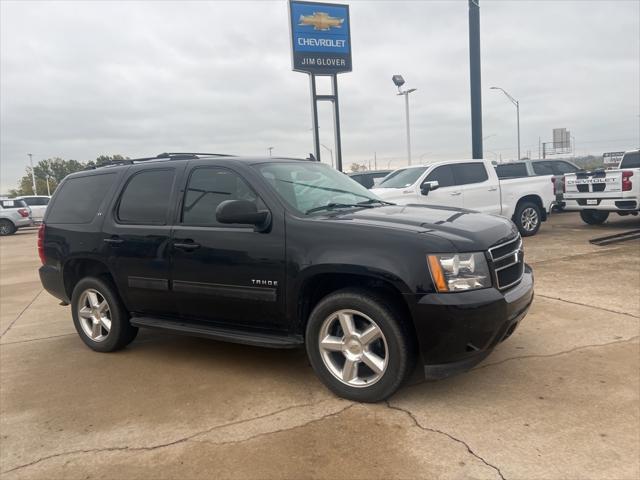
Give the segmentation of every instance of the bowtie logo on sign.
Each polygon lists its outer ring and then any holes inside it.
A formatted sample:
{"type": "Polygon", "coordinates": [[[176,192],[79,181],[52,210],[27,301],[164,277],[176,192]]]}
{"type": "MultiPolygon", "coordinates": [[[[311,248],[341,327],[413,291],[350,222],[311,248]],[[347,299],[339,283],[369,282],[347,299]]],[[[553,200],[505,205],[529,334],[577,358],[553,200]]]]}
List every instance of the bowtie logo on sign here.
{"type": "Polygon", "coordinates": [[[300,26],[310,25],[314,27],[314,30],[320,30],[327,31],[332,28],[341,28],[344,21],[344,18],[331,17],[328,13],[324,12],[314,12],[313,15],[306,16],[302,15],[300,16],[299,23],[300,26]]]}

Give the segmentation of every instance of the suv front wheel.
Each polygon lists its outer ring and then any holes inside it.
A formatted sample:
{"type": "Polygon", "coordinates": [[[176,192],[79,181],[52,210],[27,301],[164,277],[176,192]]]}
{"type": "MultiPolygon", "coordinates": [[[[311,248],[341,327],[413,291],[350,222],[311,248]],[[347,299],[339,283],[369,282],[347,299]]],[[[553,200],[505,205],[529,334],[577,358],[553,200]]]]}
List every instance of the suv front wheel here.
{"type": "Polygon", "coordinates": [[[75,328],[83,342],[93,350],[101,352],[111,352],[125,347],[136,337],[138,329],[130,324],[129,316],[121,302],[113,285],[108,281],[101,278],[88,277],[79,281],[73,291],[71,302],[73,320],[75,328]]]}
{"type": "Polygon", "coordinates": [[[311,314],[306,329],[306,349],[313,369],[326,386],[339,396],[361,402],[378,402],[392,395],[408,376],[414,363],[414,347],[398,314],[381,299],[363,290],[346,289],[331,294],[320,301],[311,314]]]}

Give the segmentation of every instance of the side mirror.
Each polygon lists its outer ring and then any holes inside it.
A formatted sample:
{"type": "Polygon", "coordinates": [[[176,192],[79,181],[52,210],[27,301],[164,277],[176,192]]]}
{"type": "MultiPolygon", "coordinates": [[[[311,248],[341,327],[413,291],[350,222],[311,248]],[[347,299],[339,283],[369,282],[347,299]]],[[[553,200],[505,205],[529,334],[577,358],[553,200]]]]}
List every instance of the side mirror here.
{"type": "Polygon", "coordinates": [[[421,186],[421,194],[424,195],[428,195],[429,192],[435,190],[439,188],[439,182],[437,181],[426,181],[428,182],[424,182],[421,186]]]}
{"type": "Polygon", "coordinates": [[[247,224],[255,226],[256,231],[262,232],[267,230],[270,226],[271,218],[270,212],[266,210],[258,211],[255,203],[244,200],[227,200],[220,203],[216,210],[216,218],[218,222],[225,224],[247,224]]]}

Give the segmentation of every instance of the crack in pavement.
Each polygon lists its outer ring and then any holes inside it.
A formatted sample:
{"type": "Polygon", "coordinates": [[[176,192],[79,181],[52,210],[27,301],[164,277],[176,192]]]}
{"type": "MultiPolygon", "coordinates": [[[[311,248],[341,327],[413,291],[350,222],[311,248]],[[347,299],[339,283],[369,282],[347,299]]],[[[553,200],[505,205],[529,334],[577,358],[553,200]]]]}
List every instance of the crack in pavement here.
{"type": "Polygon", "coordinates": [[[539,297],[547,299],[555,300],[571,304],[600,310],[621,315],[629,316],[633,318],[640,318],[640,316],[625,312],[622,312],[593,305],[567,300],[562,298],[549,296],[538,293],[535,293],[536,297],[539,297]]]}
{"type": "Polygon", "coordinates": [[[18,315],[7,327],[0,335],[1,339],[12,327],[17,321],[24,313],[35,301],[44,291],[44,289],[41,289],[35,296],[24,308],[18,315]]]}
{"type": "Polygon", "coordinates": [[[52,335],[50,336],[31,339],[20,340],[11,342],[6,342],[0,343],[0,345],[9,345],[25,343],[51,339],[56,338],[68,336],[74,336],[78,334],[76,333],[68,333],[66,334],[52,335]]]}
{"type": "Polygon", "coordinates": [[[385,400],[386,405],[390,409],[405,413],[413,422],[416,426],[422,430],[443,435],[456,442],[464,446],[471,455],[489,467],[495,470],[502,480],[506,480],[499,467],[490,463],[477,453],[464,441],[444,431],[428,427],[421,425],[416,416],[409,410],[393,405],[387,400],[385,400]]]}
{"type": "MultiPolygon", "coordinates": [[[[308,407],[317,405],[327,400],[320,400],[322,401],[294,405],[272,412],[258,416],[217,425],[194,433],[170,442],[150,446],[140,447],[131,447],[129,446],[71,450],[45,456],[32,461],[1,472],[2,474],[6,474],[30,467],[45,461],[64,456],[80,454],[121,451],[129,451],[133,452],[140,451],[152,451],[158,449],[172,446],[190,441],[199,436],[215,431],[215,430],[240,424],[247,423],[277,415],[292,409],[308,407]]],[[[339,412],[328,414],[319,419],[315,419],[315,421],[340,413],[355,404],[350,404],[339,412]]],[[[262,434],[267,434],[271,432],[265,432],[262,434]]]]}
{"type": "Polygon", "coordinates": [[[238,440],[233,440],[218,442],[211,440],[195,440],[199,443],[206,443],[216,445],[222,445],[237,444],[246,442],[260,437],[303,428],[310,425],[341,414],[358,404],[354,403],[350,403],[338,411],[326,414],[318,418],[310,420],[302,424],[290,427],[256,434],[249,437],[238,440]]]}
{"type": "Polygon", "coordinates": [[[618,340],[601,344],[593,344],[577,346],[567,350],[549,354],[533,354],[507,358],[497,362],[484,364],[473,368],[472,370],[477,370],[502,364],[513,360],[517,360],[533,358],[549,358],[563,355],[586,349],[592,348],[603,347],[623,343],[628,343],[638,339],[640,335],[637,335],[626,339],[618,340]]]}

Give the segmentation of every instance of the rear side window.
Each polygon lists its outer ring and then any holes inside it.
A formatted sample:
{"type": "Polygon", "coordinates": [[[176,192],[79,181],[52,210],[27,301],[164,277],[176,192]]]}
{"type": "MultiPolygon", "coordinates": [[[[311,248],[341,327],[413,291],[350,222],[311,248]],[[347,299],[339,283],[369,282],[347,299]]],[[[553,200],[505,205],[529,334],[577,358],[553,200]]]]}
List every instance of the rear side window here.
{"type": "Polygon", "coordinates": [[[640,168],[640,152],[631,152],[624,155],[619,168],[640,168]]]}
{"type": "Polygon", "coordinates": [[[532,165],[533,170],[536,175],[554,175],[553,166],[552,168],[551,162],[533,162],[532,165]]]}
{"type": "Polygon", "coordinates": [[[455,185],[455,182],[451,166],[447,165],[443,165],[436,168],[430,173],[425,180],[425,182],[438,181],[440,187],[447,187],[455,185]]]}
{"type": "Polygon", "coordinates": [[[229,227],[229,224],[219,224],[216,219],[216,210],[219,204],[227,200],[244,200],[256,203],[259,210],[265,207],[255,193],[239,175],[232,171],[222,168],[195,168],[191,174],[185,194],[182,215],[182,223],[186,225],[203,226],[220,226],[229,227]]]}
{"type": "Polygon", "coordinates": [[[483,163],[463,163],[461,164],[453,164],[452,167],[454,174],[456,185],[463,185],[483,182],[488,180],[488,175],[485,167],[483,163]]]}
{"type": "Polygon", "coordinates": [[[15,208],[15,209],[19,208],[23,208],[27,207],[27,204],[23,201],[25,200],[10,199],[6,199],[4,200],[0,200],[0,204],[4,208],[10,209],[15,208]]]}
{"type": "Polygon", "coordinates": [[[580,169],[573,165],[567,162],[562,161],[558,161],[553,164],[553,169],[554,173],[558,175],[562,175],[568,173],[574,173],[579,171],[580,169]]]}
{"type": "Polygon", "coordinates": [[[496,172],[499,178],[503,179],[504,178],[524,177],[528,176],[526,166],[524,163],[514,163],[512,164],[501,164],[496,167],[496,172]]]}
{"type": "Polygon", "coordinates": [[[113,173],[108,174],[90,175],[67,179],[61,186],[56,194],[52,208],[48,210],[47,223],[76,224],[90,223],[95,216],[106,194],[117,176],[113,173]]]}
{"type": "Polygon", "coordinates": [[[120,222],[125,223],[142,225],[146,224],[161,225],[165,224],[168,210],[174,177],[174,169],[164,169],[160,170],[144,170],[133,175],[126,185],[123,192],[118,206],[117,217],[120,222]]]}

